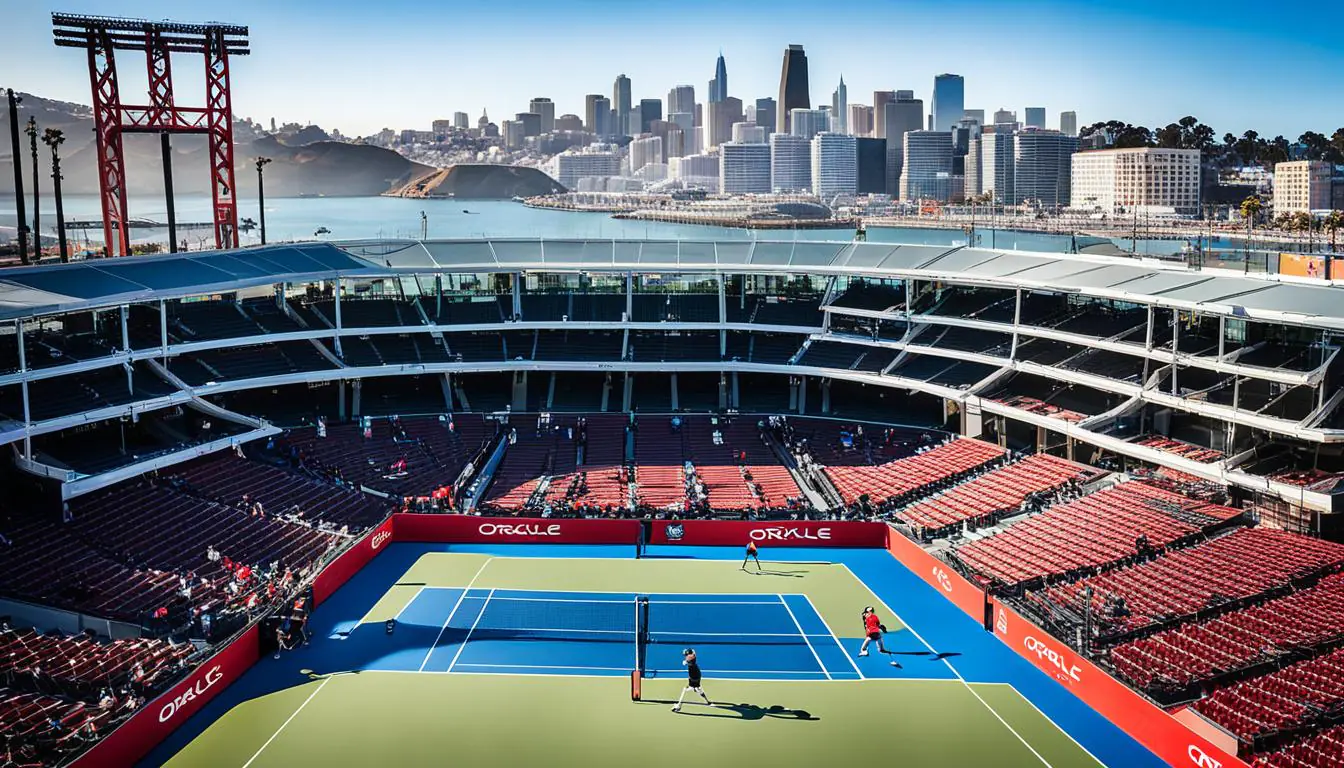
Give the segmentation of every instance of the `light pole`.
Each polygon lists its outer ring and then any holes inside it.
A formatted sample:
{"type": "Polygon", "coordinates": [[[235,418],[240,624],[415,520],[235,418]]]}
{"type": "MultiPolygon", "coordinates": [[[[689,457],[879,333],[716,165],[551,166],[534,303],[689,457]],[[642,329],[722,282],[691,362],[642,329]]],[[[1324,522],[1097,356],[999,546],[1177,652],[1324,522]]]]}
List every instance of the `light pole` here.
{"type": "MultiPolygon", "coordinates": [[[[34,264],[41,260],[40,201],[39,196],[40,184],[38,180],[38,157],[37,144],[38,134],[35,116],[30,115],[24,132],[29,136],[32,161],[33,204],[33,256],[34,264]]],[[[14,157],[14,162],[18,163],[18,158],[14,157]]]]}
{"type": "Polygon", "coordinates": [[[60,169],[59,145],[64,142],[63,132],[58,129],[49,128],[44,130],[43,141],[51,150],[52,162],[52,174],[60,258],[63,263],[69,260],[63,210],[63,204],[61,186],[62,177],[60,169]]]}
{"type": "Polygon", "coordinates": [[[261,244],[266,245],[266,231],[264,189],[264,177],[263,168],[273,160],[266,157],[258,157],[255,161],[258,177],[259,209],[260,234],[261,244]]]}

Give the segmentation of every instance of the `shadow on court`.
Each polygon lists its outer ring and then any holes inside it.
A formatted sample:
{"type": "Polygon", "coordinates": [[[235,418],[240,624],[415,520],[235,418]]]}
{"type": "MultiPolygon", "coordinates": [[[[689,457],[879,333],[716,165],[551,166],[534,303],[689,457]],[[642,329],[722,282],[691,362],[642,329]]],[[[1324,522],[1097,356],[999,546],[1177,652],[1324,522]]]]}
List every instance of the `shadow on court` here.
{"type": "Polygon", "coordinates": [[[931,651],[886,651],[889,655],[912,656],[926,657],[929,661],[942,661],[946,659],[958,657],[962,655],[960,652],[943,652],[935,653],[931,651]]]}
{"type": "MultiPolygon", "coordinates": [[[[790,709],[781,705],[763,706],[747,703],[729,703],[719,702],[711,708],[700,702],[683,702],[683,709],[678,714],[686,716],[756,721],[768,718],[801,721],[818,721],[822,719],[802,709],[790,709]]],[[[640,704],[675,705],[676,700],[644,699],[640,704]]]]}

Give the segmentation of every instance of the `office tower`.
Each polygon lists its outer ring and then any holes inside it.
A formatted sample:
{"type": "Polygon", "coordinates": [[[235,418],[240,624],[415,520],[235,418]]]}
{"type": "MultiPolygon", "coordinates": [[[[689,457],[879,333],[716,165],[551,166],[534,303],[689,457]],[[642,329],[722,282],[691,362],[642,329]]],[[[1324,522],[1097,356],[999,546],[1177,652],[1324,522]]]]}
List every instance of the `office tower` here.
{"type": "Polygon", "coordinates": [[[663,141],[661,137],[654,136],[633,139],[630,144],[630,172],[635,173],[647,165],[655,163],[661,163],[663,159],[663,141]]]}
{"type": "Polygon", "coordinates": [[[555,106],[551,99],[542,97],[532,98],[529,104],[529,112],[537,114],[540,119],[540,133],[549,133],[555,130],[555,106]]]}
{"type": "Polygon", "coordinates": [[[619,176],[621,160],[618,154],[604,148],[586,148],[579,150],[568,150],[556,156],[553,161],[556,172],[554,176],[561,185],[571,190],[577,189],[579,180],[586,178],[602,178],[619,176]]]}
{"type": "Polygon", "coordinates": [[[1027,107],[1025,110],[1025,127],[1045,129],[1046,125],[1046,111],[1044,107],[1027,107]]]}
{"type": "Polygon", "coordinates": [[[891,102],[895,101],[896,97],[895,91],[887,90],[889,91],[874,91],[873,96],[873,109],[874,125],[873,136],[879,138],[885,138],[885,127],[886,105],[891,102]]]}
{"type": "Polygon", "coordinates": [[[711,80],[708,99],[709,103],[722,102],[728,98],[728,90],[725,60],[721,52],[716,60],[715,77],[711,80]]]}
{"type": "Polygon", "coordinates": [[[615,135],[630,135],[631,128],[630,119],[630,114],[632,106],[631,95],[631,81],[626,75],[622,74],[617,76],[614,82],[610,104],[614,114],[614,119],[610,127],[611,133],[615,135]]]}
{"type": "Polygon", "coordinates": [[[1077,119],[1077,114],[1073,111],[1063,111],[1060,116],[1060,132],[1068,136],[1078,136],[1077,119]]]}
{"type": "Polygon", "coordinates": [[[963,161],[963,186],[964,198],[968,201],[982,193],[982,172],[981,159],[983,138],[978,134],[969,141],[967,154],[963,161]]]}
{"type": "Polygon", "coordinates": [[[639,103],[640,114],[639,133],[648,133],[653,122],[662,119],[662,102],[658,99],[641,99],[639,103]]]}
{"type": "Polygon", "coordinates": [[[453,125],[456,130],[469,130],[469,117],[467,113],[459,111],[454,113],[453,118],[453,125]]]}
{"type": "Polygon", "coordinates": [[[885,139],[866,137],[856,137],[857,194],[885,194],[886,144],[885,139]]]}
{"type": "Polygon", "coordinates": [[[1016,133],[1014,140],[1014,204],[1030,204],[1043,208],[1062,208],[1071,205],[1071,158],[1078,148],[1078,139],[1053,130],[1025,128],[1016,133]]]}
{"type": "Polygon", "coordinates": [[[771,168],[770,147],[766,144],[740,144],[728,142],[720,145],[720,193],[728,194],[769,193],[771,184],[771,168]]]}
{"type": "Polygon", "coordinates": [[[588,94],[585,98],[585,117],[584,124],[585,130],[597,136],[602,137],[609,135],[609,124],[610,100],[599,94],[588,94]]]}
{"type": "Polygon", "coordinates": [[[924,131],[910,131],[905,134],[902,154],[904,160],[899,186],[899,197],[903,200],[926,200],[945,202],[951,199],[952,145],[952,133],[948,131],[924,131]]]}
{"type": "Polygon", "coordinates": [[[446,119],[436,119],[431,124],[431,131],[436,141],[441,141],[450,133],[452,125],[451,121],[446,119]]]}
{"type": "Polygon", "coordinates": [[[914,92],[913,90],[901,90],[899,89],[894,92],[894,100],[899,101],[910,101],[915,99],[914,92]]]}
{"type": "Polygon", "coordinates": [[[776,99],[769,97],[757,98],[755,102],[756,114],[755,122],[765,129],[767,136],[775,132],[776,128],[777,108],[776,99]]]}
{"type": "Polygon", "coordinates": [[[949,132],[964,115],[964,80],[962,76],[954,74],[940,74],[935,77],[934,83],[932,108],[933,120],[933,130],[949,132]]]}
{"type": "Polygon", "coordinates": [[[725,143],[731,139],[732,124],[743,121],[743,104],[740,98],[728,97],[722,101],[709,103],[708,110],[707,142],[710,148],[725,143]]]}
{"type": "Polygon", "coordinates": [[[515,120],[504,120],[500,126],[502,139],[504,139],[505,147],[509,149],[517,149],[523,146],[525,133],[523,123],[515,120]]]}
{"type": "Polygon", "coordinates": [[[664,137],[663,148],[666,162],[670,162],[674,158],[681,157],[688,154],[687,149],[688,133],[675,125],[668,129],[664,137]]]}
{"type": "Polygon", "coordinates": [[[540,114],[533,112],[517,113],[514,120],[522,126],[524,136],[537,136],[542,133],[541,126],[541,118],[540,114]]]}
{"type": "Polygon", "coordinates": [[[680,181],[685,187],[718,191],[720,184],[720,157],[716,154],[693,154],[669,160],[669,176],[680,181]]]}
{"type": "Polygon", "coordinates": [[[979,126],[983,126],[986,124],[985,119],[985,110],[981,109],[966,109],[964,112],[963,119],[972,120],[979,126]]]}
{"type": "Polygon", "coordinates": [[[670,90],[667,97],[667,112],[669,116],[675,113],[688,113],[694,115],[695,105],[694,88],[690,85],[678,85],[670,90]]]}
{"type": "Polygon", "coordinates": [[[776,130],[783,132],[791,132],[790,113],[796,109],[810,109],[810,97],[807,60],[802,45],[790,44],[784,53],[777,104],[776,130]]]}
{"type": "Polygon", "coordinates": [[[774,192],[783,193],[799,192],[809,190],[812,184],[811,171],[811,141],[792,134],[774,133],[769,136],[771,167],[771,187],[774,192]]]}
{"type": "Polygon", "coordinates": [[[732,142],[740,144],[762,143],[766,143],[766,135],[764,129],[752,122],[739,122],[733,124],[731,131],[732,142]]]}
{"type": "Polygon", "coordinates": [[[857,153],[855,137],[831,132],[821,132],[811,140],[811,186],[813,193],[825,201],[837,195],[853,195],[857,190],[857,153]]]}
{"type": "Polygon", "coordinates": [[[899,99],[885,104],[885,136],[887,152],[887,193],[895,198],[899,193],[899,183],[903,165],[904,137],[906,132],[922,130],[924,123],[924,111],[922,99],[899,99]]]}
{"type": "Polygon", "coordinates": [[[863,137],[872,137],[873,131],[874,109],[870,106],[859,104],[850,104],[848,108],[847,125],[852,135],[863,137]]]}
{"type": "MultiPolygon", "coordinates": [[[[641,116],[642,111],[639,103],[634,103],[627,118],[632,135],[638,135],[644,132],[641,116]]],[[[614,128],[616,126],[615,117],[615,110],[613,110],[613,120],[611,124],[614,128]]],[[[623,129],[620,133],[627,133],[623,129]]]]}
{"type": "Polygon", "coordinates": [[[678,157],[696,153],[698,149],[694,146],[694,135],[695,129],[693,112],[673,112],[668,115],[668,122],[672,123],[682,134],[679,145],[669,142],[665,147],[669,157],[678,157]]]}
{"type": "Polygon", "coordinates": [[[1075,207],[1097,210],[1110,214],[1121,208],[1128,212],[1137,207],[1152,207],[1170,209],[1181,215],[1193,215],[1199,212],[1201,184],[1200,149],[1135,148],[1085,151],[1071,155],[1071,201],[1075,207]]]}
{"type": "Polygon", "coordinates": [[[571,114],[565,114],[556,118],[554,128],[556,132],[580,132],[584,130],[583,120],[578,116],[571,114]]]}
{"type": "Polygon", "coordinates": [[[687,146],[688,152],[701,153],[706,151],[705,127],[696,125],[693,129],[691,141],[687,146]]]}
{"type": "Polygon", "coordinates": [[[808,140],[812,139],[816,134],[829,130],[829,112],[822,110],[815,110],[803,108],[797,108],[790,111],[789,120],[791,127],[790,133],[808,140]]]}
{"type": "Polygon", "coordinates": [[[1013,121],[985,127],[980,138],[980,147],[979,192],[992,195],[992,201],[1006,205],[1011,205],[1016,203],[1014,177],[1014,137],[1016,125],[1013,121]]]}
{"type": "Polygon", "coordinates": [[[847,90],[842,75],[839,85],[833,94],[831,112],[834,132],[845,134],[850,134],[848,123],[848,111],[847,90]]]}
{"type": "Polygon", "coordinates": [[[994,113],[993,125],[1005,124],[1017,124],[1017,118],[1016,113],[1001,108],[994,113]]]}

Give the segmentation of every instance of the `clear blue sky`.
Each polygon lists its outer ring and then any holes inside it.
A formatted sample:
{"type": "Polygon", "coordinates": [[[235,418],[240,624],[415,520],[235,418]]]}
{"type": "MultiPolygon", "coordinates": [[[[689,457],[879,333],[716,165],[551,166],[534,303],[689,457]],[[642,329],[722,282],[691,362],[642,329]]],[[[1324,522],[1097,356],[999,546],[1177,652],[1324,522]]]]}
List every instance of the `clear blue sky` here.
{"type": "MultiPolygon", "coordinates": [[[[584,93],[610,93],[614,76],[623,72],[633,79],[633,98],[664,98],[670,86],[688,82],[702,102],[720,48],[727,59],[730,94],[748,101],[777,92],[782,51],[788,43],[804,44],[809,57],[813,103],[826,103],[843,73],[852,103],[870,103],[873,89],[911,88],[929,105],[934,74],[953,71],[966,77],[966,107],[986,109],[1045,106],[1053,127],[1061,110],[1076,109],[1081,124],[1112,118],[1155,127],[1193,113],[1221,134],[1253,129],[1294,139],[1306,129],[1329,133],[1344,126],[1344,4],[1322,0],[1281,0],[1269,4],[1235,0],[1060,2],[1054,0],[925,2],[634,0],[514,0],[503,2],[404,0],[234,0],[209,4],[192,0],[61,0],[0,0],[0,85],[80,103],[90,101],[85,58],[77,51],[53,47],[49,19],[51,10],[189,21],[217,20],[250,25],[254,55],[233,64],[236,115],[313,123],[357,136],[383,127],[427,129],[431,120],[464,110],[475,120],[485,108],[496,122],[526,109],[529,98],[542,95],[557,101],[557,113],[582,113],[584,93]]],[[[173,64],[181,103],[200,94],[201,59],[183,56],[173,64]]],[[[121,63],[124,101],[144,91],[144,61],[127,56],[121,63]]]]}

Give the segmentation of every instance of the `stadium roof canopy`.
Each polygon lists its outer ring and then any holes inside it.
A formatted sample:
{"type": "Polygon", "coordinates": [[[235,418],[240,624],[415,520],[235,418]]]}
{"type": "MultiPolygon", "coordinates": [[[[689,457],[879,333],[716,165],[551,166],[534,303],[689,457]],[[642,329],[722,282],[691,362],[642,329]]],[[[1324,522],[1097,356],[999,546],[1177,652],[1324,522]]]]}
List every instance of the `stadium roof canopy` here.
{"type": "Polygon", "coordinates": [[[1179,263],[1104,256],[1053,254],[945,246],[809,241],[695,241],[484,239],[422,242],[398,239],[304,243],[166,256],[137,257],[0,270],[0,320],[144,301],[215,293],[283,282],[298,283],[341,277],[368,279],[423,273],[476,273],[522,271],[568,271],[720,273],[732,272],[834,274],[894,278],[931,279],[988,286],[1065,292],[1235,317],[1344,329],[1344,289],[1327,283],[1269,275],[1243,275],[1225,270],[1194,271],[1179,263]]]}

